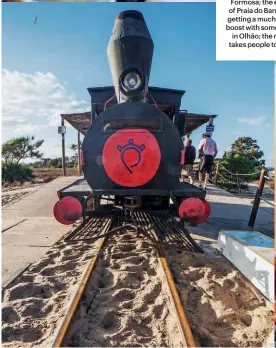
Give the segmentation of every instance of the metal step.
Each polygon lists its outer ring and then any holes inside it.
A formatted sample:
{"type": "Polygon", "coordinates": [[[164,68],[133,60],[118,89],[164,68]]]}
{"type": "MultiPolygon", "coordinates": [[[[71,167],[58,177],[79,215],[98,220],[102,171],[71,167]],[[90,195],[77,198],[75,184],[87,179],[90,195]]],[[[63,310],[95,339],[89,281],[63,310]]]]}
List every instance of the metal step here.
{"type": "Polygon", "coordinates": [[[157,242],[178,247],[191,252],[196,252],[203,253],[203,251],[190,235],[188,230],[184,226],[183,222],[178,221],[169,211],[145,211],[137,210],[130,216],[126,210],[119,210],[109,214],[101,214],[100,212],[96,212],[86,222],[81,224],[72,231],[64,240],[66,242],[72,242],[85,241],[90,242],[108,235],[120,232],[121,233],[127,230],[135,230],[139,234],[143,234],[147,238],[153,242],[157,242]]]}
{"type": "Polygon", "coordinates": [[[97,240],[95,239],[101,238],[102,234],[104,234],[109,230],[112,223],[114,219],[113,217],[101,216],[92,216],[91,218],[84,223],[82,223],[73,230],[64,240],[66,242],[90,241],[97,240]]]}
{"type": "Polygon", "coordinates": [[[158,240],[165,244],[174,245],[182,248],[188,251],[193,252],[198,252],[203,253],[203,251],[190,235],[188,230],[187,230],[182,222],[176,220],[176,219],[170,212],[164,211],[146,211],[148,212],[140,211],[136,211],[133,215],[133,220],[135,224],[139,226],[150,235],[157,234],[158,240]]]}

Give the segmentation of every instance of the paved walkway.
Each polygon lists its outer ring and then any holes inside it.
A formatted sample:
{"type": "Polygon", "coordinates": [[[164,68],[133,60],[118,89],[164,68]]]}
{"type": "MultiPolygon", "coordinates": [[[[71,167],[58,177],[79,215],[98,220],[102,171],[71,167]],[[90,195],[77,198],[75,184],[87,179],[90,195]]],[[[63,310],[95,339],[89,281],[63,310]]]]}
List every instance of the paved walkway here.
{"type": "Polygon", "coordinates": [[[252,208],[252,198],[240,198],[228,192],[209,184],[208,188],[206,200],[211,204],[211,213],[207,221],[198,227],[193,227],[189,228],[192,232],[194,238],[204,243],[203,240],[207,243],[215,244],[220,230],[238,230],[249,231],[254,230],[262,233],[273,239],[274,237],[274,208],[268,204],[262,203],[258,211],[258,212],[253,230],[248,225],[248,223],[252,208]]]}
{"type": "Polygon", "coordinates": [[[79,177],[60,177],[33,190],[27,194],[19,201],[5,205],[2,209],[2,287],[4,287],[11,281],[21,272],[32,263],[40,259],[70,228],[70,227],[57,223],[53,216],[52,212],[54,205],[58,199],[56,193],[57,190],[69,184],[79,177]]]}

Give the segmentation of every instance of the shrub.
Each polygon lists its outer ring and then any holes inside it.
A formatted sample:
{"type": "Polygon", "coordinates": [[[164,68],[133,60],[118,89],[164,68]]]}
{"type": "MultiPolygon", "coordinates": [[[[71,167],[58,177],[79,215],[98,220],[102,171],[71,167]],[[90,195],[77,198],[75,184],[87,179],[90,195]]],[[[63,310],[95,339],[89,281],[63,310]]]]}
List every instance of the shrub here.
{"type": "Polygon", "coordinates": [[[32,169],[26,166],[20,165],[22,164],[8,163],[9,164],[2,163],[2,181],[6,181],[10,182],[19,181],[29,180],[33,177],[32,174],[32,169]]]}
{"type": "Polygon", "coordinates": [[[261,168],[256,166],[256,161],[237,155],[232,158],[228,158],[226,157],[222,159],[220,168],[219,172],[223,177],[226,181],[219,177],[217,182],[218,186],[224,189],[229,190],[234,189],[235,191],[238,187],[237,182],[237,176],[229,173],[230,172],[234,174],[238,173],[241,174],[249,174],[247,175],[243,175],[239,176],[239,183],[241,188],[244,189],[247,187],[247,183],[258,178],[260,174],[253,174],[261,168]]]}

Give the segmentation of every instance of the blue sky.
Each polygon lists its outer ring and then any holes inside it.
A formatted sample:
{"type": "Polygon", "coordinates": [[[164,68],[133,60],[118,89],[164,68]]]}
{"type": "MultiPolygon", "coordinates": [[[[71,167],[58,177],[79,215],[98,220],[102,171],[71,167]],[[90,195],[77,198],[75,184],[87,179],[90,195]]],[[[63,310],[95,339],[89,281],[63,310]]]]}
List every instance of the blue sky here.
{"type": "MultiPolygon", "coordinates": [[[[221,154],[240,136],[250,136],[258,140],[258,144],[264,152],[268,167],[274,165],[274,62],[216,62],[215,3],[43,3],[39,3],[3,3],[3,41],[2,45],[3,83],[3,141],[21,134],[34,134],[39,138],[45,139],[43,150],[45,157],[61,156],[60,137],[57,133],[57,126],[60,121],[59,114],[88,110],[90,100],[86,87],[111,85],[112,81],[107,59],[106,50],[116,15],[122,10],[137,9],[143,13],[155,45],[150,82],[152,86],[182,89],[187,91],[182,100],[182,108],[191,112],[218,114],[215,124],[214,138],[221,154]],[[36,15],[38,19],[36,26],[32,21],[36,15]]],[[[66,138],[67,146],[74,142],[77,136],[73,129],[69,129],[66,138]]],[[[194,132],[192,139],[195,145],[199,143],[204,127],[194,132]]]]}

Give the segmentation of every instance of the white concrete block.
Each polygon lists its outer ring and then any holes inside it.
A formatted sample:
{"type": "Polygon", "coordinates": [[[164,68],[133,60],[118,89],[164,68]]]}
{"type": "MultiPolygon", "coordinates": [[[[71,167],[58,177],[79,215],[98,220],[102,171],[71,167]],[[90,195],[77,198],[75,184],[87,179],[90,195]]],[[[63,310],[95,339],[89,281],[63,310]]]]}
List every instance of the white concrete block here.
{"type": "Polygon", "coordinates": [[[218,243],[217,247],[229,261],[235,265],[267,299],[274,303],[274,240],[258,232],[252,231],[236,231],[220,231],[218,239],[218,243]]]}

